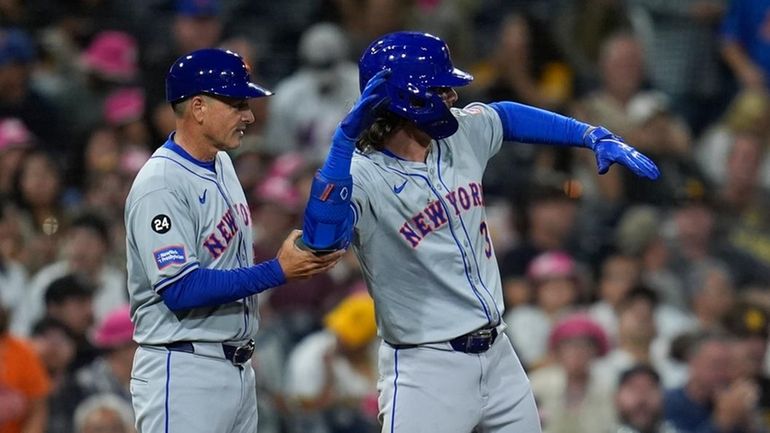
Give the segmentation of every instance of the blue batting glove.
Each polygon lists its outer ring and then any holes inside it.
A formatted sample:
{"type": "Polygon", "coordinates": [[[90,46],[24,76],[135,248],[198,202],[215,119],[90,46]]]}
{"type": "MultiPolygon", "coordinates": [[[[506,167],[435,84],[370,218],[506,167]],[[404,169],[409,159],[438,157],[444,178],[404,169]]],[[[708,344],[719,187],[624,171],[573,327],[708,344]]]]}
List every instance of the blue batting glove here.
{"type": "Polygon", "coordinates": [[[348,114],[339,125],[340,128],[345,135],[353,141],[376,120],[378,110],[382,107],[386,106],[389,102],[386,89],[386,82],[391,72],[388,68],[379,72],[370,79],[356,103],[348,114]]]}
{"type": "Polygon", "coordinates": [[[660,175],[659,169],[654,162],[631,146],[625,143],[621,137],[615,135],[605,128],[600,126],[589,129],[584,138],[584,144],[595,152],[599,175],[605,174],[613,163],[618,163],[625,166],[632,171],[638,176],[648,178],[652,180],[657,179],[660,175]]]}

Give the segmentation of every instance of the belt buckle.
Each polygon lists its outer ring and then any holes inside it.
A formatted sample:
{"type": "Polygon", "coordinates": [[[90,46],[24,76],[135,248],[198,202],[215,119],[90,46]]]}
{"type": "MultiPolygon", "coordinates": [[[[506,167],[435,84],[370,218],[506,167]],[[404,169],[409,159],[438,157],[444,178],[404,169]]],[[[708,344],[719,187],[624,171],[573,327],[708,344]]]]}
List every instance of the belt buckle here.
{"type": "Polygon", "coordinates": [[[469,334],[466,340],[466,351],[469,353],[483,353],[490,348],[493,335],[493,329],[481,329],[469,334]]]}
{"type": "Polygon", "coordinates": [[[250,360],[253,354],[255,348],[255,344],[254,340],[249,340],[248,342],[236,348],[233,355],[232,363],[236,365],[240,365],[244,364],[250,360]]]}
{"type": "Polygon", "coordinates": [[[473,338],[478,338],[487,339],[492,337],[493,329],[481,329],[471,334],[472,339],[473,338]]]}

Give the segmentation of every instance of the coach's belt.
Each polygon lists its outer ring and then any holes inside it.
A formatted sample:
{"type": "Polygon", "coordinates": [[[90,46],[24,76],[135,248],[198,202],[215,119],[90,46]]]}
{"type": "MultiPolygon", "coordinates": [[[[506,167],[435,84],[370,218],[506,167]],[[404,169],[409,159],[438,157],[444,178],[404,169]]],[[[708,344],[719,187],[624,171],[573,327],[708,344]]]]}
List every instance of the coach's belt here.
{"type": "MultiPolygon", "coordinates": [[[[255,348],[255,344],[254,340],[250,340],[243,345],[237,346],[222,343],[221,345],[224,358],[228,360],[235,365],[239,366],[248,362],[251,358],[255,348]]],[[[164,345],[167,350],[188,353],[195,353],[195,343],[191,342],[177,342],[164,345]]]]}
{"type": "MultiPolygon", "coordinates": [[[[454,350],[459,352],[476,354],[486,352],[492,345],[498,336],[498,332],[497,328],[487,328],[478,330],[469,333],[451,340],[448,342],[454,350]]],[[[406,349],[418,347],[418,344],[394,344],[386,341],[387,344],[396,349],[406,349]]]]}

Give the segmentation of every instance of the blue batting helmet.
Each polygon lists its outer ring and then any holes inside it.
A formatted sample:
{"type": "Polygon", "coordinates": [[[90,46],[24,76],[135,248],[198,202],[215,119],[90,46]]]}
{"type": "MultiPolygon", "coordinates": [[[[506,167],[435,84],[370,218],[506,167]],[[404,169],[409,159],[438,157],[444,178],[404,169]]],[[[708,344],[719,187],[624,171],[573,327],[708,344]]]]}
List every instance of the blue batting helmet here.
{"type": "Polygon", "coordinates": [[[190,53],[179,58],[174,62],[166,76],[166,98],[168,102],[176,102],[197,94],[210,94],[239,99],[245,99],[272,95],[272,92],[251,82],[249,69],[240,55],[229,50],[215,49],[201,49],[190,53]]]}
{"type": "Polygon", "coordinates": [[[467,85],[474,79],[471,75],[453,66],[448,47],[444,41],[430,34],[417,32],[397,32],[388,34],[373,42],[365,51],[359,61],[359,79],[361,91],[376,73],[386,68],[392,71],[386,85],[388,95],[390,99],[388,110],[414,122],[434,139],[445,138],[455,133],[458,127],[458,122],[435,89],[439,87],[454,87],[467,85]]]}

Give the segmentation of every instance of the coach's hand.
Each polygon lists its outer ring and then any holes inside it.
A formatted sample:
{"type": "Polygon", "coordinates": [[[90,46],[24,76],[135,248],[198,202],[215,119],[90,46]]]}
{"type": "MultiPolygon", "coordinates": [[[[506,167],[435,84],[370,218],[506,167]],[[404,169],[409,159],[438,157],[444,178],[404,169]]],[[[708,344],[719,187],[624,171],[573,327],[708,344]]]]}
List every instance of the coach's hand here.
{"type": "Polygon", "coordinates": [[[658,178],[660,174],[659,170],[654,162],[631,146],[625,143],[620,137],[615,135],[603,127],[597,127],[589,130],[584,139],[585,145],[593,150],[595,153],[599,174],[605,174],[613,163],[618,163],[625,166],[635,173],[637,176],[644,177],[654,180],[658,178]]]}
{"type": "Polygon", "coordinates": [[[295,243],[302,234],[302,230],[293,230],[285,240],[282,245],[277,254],[277,258],[286,278],[287,281],[297,279],[306,279],[316,274],[324,272],[332,268],[341,259],[346,250],[341,250],[325,255],[319,256],[310,251],[299,248],[295,243]]]}
{"type": "Polygon", "coordinates": [[[386,106],[389,102],[387,95],[386,83],[391,71],[387,69],[379,72],[370,79],[356,103],[340,124],[340,128],[345,135],[350,139],[354,140],[376,120],[378,110],[382,107],[386,106]]]}

